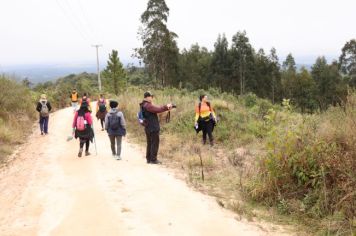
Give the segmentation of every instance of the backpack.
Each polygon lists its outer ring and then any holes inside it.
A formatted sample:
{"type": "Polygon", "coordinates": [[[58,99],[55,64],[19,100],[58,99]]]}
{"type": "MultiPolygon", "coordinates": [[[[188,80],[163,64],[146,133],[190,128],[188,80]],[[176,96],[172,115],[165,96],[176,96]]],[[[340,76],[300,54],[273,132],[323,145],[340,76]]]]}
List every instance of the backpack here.
{"type": "Polygon", "coordinates": [[[86,104],[89,105],[86,97],[84,98],[83,96],[82,100],[82,104],[86,104]]]}
{"type": "Polygon", "coordinates": [[[47,104],[47,102],[46,101],[42,101],[41,104],[42,106],[40,111],[40,115],[43,117],[48,117],[49,115],[49,110],[47,104]]]}
{"type": "Polygon", "coordinates": [[[116,131],[121,127],[121,118],[115,114],[110,114],[108,117],[108,126],[111,130],[116,131]]]}
{"type": "Polygon", "coordinates": [[[84,116],[80,116],[78,115],[76,122],[76,129],[79,131],[84,131],[85,129],[85,120],[84,116]]]}
{"type": "Polygon", "coordinates": [[[101,112],[105,112],[106,111],[106,107],[105,100],[101,101],[99,101],[99,111],[101,112]]]}
{"type": "Polygon", "coordinates": [[[76,93],[72,93],[71,95],[71,99],[74,103],[75,102],[78,100],[78,94],[76,93]]]}
{"type": "Polygon", "coordinates": [[[140,106],[140,109],[138,113],[137,112],[137,117],[139,124],[143,126],[147,126],[147,122],[144,116],[144,111],[143,106],[140,106]]]}

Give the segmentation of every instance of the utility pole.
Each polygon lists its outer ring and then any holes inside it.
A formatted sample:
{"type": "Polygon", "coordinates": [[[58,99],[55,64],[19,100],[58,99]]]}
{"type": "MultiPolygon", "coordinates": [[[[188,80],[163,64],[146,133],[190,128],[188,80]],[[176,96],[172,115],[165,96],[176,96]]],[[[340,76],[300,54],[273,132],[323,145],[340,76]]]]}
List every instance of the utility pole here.
{"type": "Polygon", "coordinates": [[[92,47],[96,47],[97,61],[97,68],[98,80],[99,90],[101,93],[101,83],[100,74],[99,63],[98,48],[103,46],[98,44],[96,45],[92,45],[92,47]]]}

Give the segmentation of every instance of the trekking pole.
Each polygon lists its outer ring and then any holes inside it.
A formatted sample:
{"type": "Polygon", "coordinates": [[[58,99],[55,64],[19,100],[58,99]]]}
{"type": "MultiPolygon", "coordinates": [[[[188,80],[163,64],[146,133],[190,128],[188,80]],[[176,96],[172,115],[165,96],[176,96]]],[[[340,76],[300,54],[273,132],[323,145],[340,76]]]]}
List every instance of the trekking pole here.
{"type": "Polygon", "coordinates": [[[97,150],[96,140],[95,135],[94,126],[94,122],[92,122],[92,126],[94,138],[94,143],[95,147],[96,157],[98,155],[97,150]]]}

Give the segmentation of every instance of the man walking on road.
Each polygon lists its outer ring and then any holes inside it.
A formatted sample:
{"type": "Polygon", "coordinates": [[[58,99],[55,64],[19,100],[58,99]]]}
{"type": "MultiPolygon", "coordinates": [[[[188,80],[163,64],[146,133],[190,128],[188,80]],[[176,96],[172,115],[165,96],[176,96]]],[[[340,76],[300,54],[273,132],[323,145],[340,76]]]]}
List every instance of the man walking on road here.
{"type": "Polygon", "coordinates": [[[77,109],[78,103],[78,94],[75,88],[74,88],[71,94],[70,95],[72,108],[74,109],[74,113],[77,109]]]}
{"type": "Polygon", "coordinates": [[[49,113],[50,112],[52,108],[50,104],[47,100],[47,98],[45,94],[42,94],[40,99],[38,103],[37,104],[36,110],[39,112],[39,121],[41,133],[41,135],[46,134],[47,136],[48,132],[49,113]]]}
{"type": "Polygon", "coordinates": [[[145,119],[145,130],[147,142],[146,157],[147,163],[152,164],[160,164],[161,162],[157,160],[157,156],[159,147],[159,138],[160,126],[157,114],[171,109],[173,104],[169,104],[162,106],[156,106],[152,104],[153,99],[154,95],[149,92],[144,92],[144,99],[140,105],[143,112],[143,115],[145,119]]]}

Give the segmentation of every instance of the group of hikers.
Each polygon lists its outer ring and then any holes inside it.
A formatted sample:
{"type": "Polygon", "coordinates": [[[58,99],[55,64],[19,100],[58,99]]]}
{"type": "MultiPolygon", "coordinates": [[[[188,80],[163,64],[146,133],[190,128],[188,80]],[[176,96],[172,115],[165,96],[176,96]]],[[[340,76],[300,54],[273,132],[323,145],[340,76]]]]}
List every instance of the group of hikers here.
{"type": "MultiPolygon", "coordinates": [[[[143,94],[143,100],[139,105],[140,109],[138,114],[139,122],[144,128],[146,136],[147,145],[146,152],[146,160],[148,164],[158,164],[162,163],[157,158],[159,147],[159,142],[160,126],[159,119],[157,114],[172,110],[176,105],[169,103],[165,105],[159,106],[153,104],[154,95],[148,91],[143,94]]],[[[119,108],[119,102],[113,99],[108,100],[101,94],[96,104],[96,117],[100,122],[102,131],[106,130],[110,141],[112,156],[116,159],[121,161],[121,149],[122,139],[126,134],[126,124],[123,112],[119,108]]],[[[85,156],[90,155],[89,148],[91,142],[93,142],[94,136],[93,121],[91,113],[93,112],[90,99],[86,93],[80,98],[75,88],[70,95],[74,116],[72,124],[72,137],[79,140],[79,148],[78,157],[82,157],[85,145],[85,156]]],[[[207,95],[204,94],[199,97],[199,102],[195,108],[195,121],[194,128],[197,132],[202,131],[203,144],[207,144],[207,135],[211,146],[214,146],[212,134],[217,121],[216,115],[208,99],[207,95]]],[[[48,135],[48,130],[49,114],[52,108],[45,94],[42,94],[36,108],[39,113],[39,119],[41,135],[48,135]]]]}

